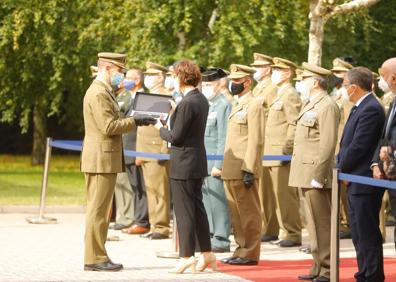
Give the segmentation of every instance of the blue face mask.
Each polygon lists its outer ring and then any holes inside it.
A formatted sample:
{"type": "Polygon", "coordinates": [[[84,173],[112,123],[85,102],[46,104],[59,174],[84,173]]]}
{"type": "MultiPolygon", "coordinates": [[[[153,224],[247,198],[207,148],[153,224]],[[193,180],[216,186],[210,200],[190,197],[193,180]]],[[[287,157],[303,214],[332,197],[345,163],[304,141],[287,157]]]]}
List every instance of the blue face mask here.
{"type": "Polygon", "coordinates": [[[133,80],[125,79],[124,78],[123,82],[125,89],[129,91],[130,90],[134,88],[135,88],[136,85],[134,81],[133,80]]]}
{"type": "Polygon", "coordinates": [[[112,75],[110,79],[111,83],[111,86],[116,89],[118,88],[121,83],[124,79],[124,75],[121,73],[117,73],[113,75],[112,75]]]}

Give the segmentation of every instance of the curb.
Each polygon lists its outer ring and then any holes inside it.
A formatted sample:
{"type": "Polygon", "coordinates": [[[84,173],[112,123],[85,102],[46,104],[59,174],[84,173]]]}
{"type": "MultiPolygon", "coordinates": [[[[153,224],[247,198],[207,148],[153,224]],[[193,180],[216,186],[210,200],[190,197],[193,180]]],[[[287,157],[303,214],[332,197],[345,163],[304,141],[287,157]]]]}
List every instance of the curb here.
{"type": "MultiPolygon", "coordinates": [[[[3,213],[21,213],[34,214],[38,214],[39,210],[39,206],[27,205],[2,205],[4,206],[0,206],[0,214],[3,213]]],[[[72,205],[67,205],[63,206],[46,206],[45,209],[45,214],[50,213],[85,213],[86,208],[84,207],[86,206],[72,205]]]]}

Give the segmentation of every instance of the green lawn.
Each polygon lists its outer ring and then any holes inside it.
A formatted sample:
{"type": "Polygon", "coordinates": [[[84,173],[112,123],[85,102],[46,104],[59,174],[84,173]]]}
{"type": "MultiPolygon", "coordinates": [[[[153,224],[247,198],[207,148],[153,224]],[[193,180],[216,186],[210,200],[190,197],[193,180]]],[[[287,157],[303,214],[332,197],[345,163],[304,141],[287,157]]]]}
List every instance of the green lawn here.
{"type": "MultiPolygon", "coordinates": [[[[40,200],[43,166],[32,166],[30,160],[30,156],[0,155],[0,205],[38,205],[40,200]]],[[[53,155],[51,159],[46,202],[49,205],[83,205],[85,201],[84,175],[79,171],[79,156],[61,156],[53,155]]]]}

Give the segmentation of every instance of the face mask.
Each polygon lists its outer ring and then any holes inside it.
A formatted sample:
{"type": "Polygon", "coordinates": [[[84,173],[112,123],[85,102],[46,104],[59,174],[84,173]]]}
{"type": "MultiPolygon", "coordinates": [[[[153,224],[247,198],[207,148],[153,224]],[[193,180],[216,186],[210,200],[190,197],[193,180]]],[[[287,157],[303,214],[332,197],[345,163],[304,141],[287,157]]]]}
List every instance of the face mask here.
{"type": "Polygon", "coordinates": [[[124,79],[123,84],[126,90],[130,90],[134,88],[135,88],[136,85],[134,81],[129,79],[124,79]]]}
{"type": "Polygon", "coordinates": [[[253,77],[258,83],[261,78],[262,78],[262,74],[260,70],[256,70],[257,71],[254,73],[253,77]]]}
{"type": "Polygon", "coordinates": [[[310,89],[309,89],[306,81],[300,81],[300,83],[296,84],[296,89],[300,94],[302,100],[304,101],[308,101],[309,99],[310,93],[310,89]]]}
{"type": "Polygon", "coordinates": [[[117,89],[121,83],[124,79],[124,75],[121,73],[115,73],[117,74],[113,74],[110,78],[111,86],[115,89],[117,89]]]}
{"type": "Polygon", "coordinates": [[[167,76],[165,79],[164,87],[169,90],[175,89],[174,88],[174,78],[171,76],[167,76]]]}
{"type": "Polygon", "coordinates": [[[206,85],[208,86],[202,86],[202,92],[207,99],[210,100],[215,96],[214,87],[215,86],[210,85],[206,85]]]}
{"type": "Polygon", "coordinates": [[[282,81],[282,73],[279,71],[275,71],[277,70],[273,71],[272,75],[271,76],[271,81],[275,84],[277,85],[278,84],[282,81]]]}
{"type": "Polygon", "coordinates": [[[155,76],[146,76],[144,79],[144,84],[148,89],[152,89],[154,87],[156,78],[155,76]]]}
{"type": "Polygon", "coordinates": [[[230,91],[232,95],[237,95],[243,92],[245,88],[244,85],[244,83],[233,83],[233,81],[230,85],[230,91]]]}
{"type": "Polygon", "coordinates": [[[383,77],[384,76],[381,76],[379,81],[378,83],[378,87],[385,93],[389,92],[390,90],[390,88],[388,84],[383,77]]]}
{"type": "Polygon", "coordinates": [[[180,89],[180,83],[178,78],[176,77],[174,80],[174,88],[175,92],[180,93],[182,93],[180,89]]]}
{"type": "Polygon", "coordinates": [[[342,99],[346,101],[349,101],[349,96],[346,88],[344,87],[342,87],[338,90],[341,95],[342,99]]]}

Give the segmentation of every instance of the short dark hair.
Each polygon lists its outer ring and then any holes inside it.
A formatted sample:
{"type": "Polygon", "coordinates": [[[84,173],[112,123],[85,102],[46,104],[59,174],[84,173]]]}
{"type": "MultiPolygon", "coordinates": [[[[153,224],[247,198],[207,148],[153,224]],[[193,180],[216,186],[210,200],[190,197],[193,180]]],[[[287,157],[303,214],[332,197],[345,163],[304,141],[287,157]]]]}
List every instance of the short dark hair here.
{"type": "Polygon", "coordinates": [[[318,76],[316,77],[315,77],[318,82],[319,86],[322,90],[327,90],[328,88],[328,79],[326,77],[318,76]]]}
{"type": "Polygon", "coordinates": [[[186,86],[191,86],[196,87],[201,81],[201,74],[199,66],[189,60],[183,60],[178,62],[175,66],[174,71],[175,75],[179,78],[180,84],[186,86]]]}
{"type": "Polygon", "coordinates": [[[354,84],[358,86],[362,89],[366,91],[370,91],[372,90],[373,78],[373,74],[368,68],[362,67],[356,67],[354,68],[353,68],[347,72],[347,76],[350,84],[354,84]]]}

